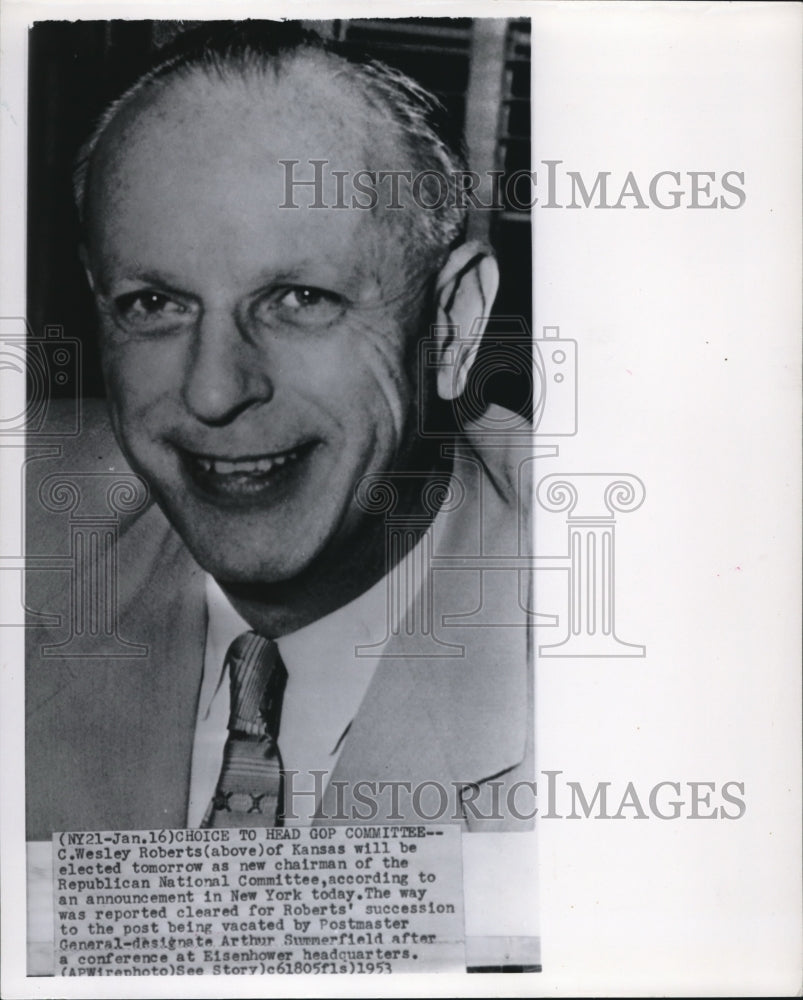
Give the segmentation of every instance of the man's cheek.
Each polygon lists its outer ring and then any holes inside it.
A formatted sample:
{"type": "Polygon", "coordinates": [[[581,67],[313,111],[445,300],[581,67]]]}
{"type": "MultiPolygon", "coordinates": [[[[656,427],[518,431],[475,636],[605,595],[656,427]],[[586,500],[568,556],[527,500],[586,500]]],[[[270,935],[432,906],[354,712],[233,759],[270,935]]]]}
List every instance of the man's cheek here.
{"type": "Polygon", "coordinates": [[[388,339],[381,337],[372,337],[361,340],[359,355],[359,362],[364,375],[358,396],[363,412],[369,412],[378,425],[391,429],[397,443],[403,434],[409,409],[414,400],[415,390],[406,366],[400,338],[388,339]]]}
{"type": "Polygon", "coordinates": [[[154,345],[138,342],[108,347],[104,353],[103,368],[108,394],[119,401],[123,411],[136,412],[149,409],[159,399],[181,391],[181,369],[170,356],[169,352],[161,351],[154,345]]]}

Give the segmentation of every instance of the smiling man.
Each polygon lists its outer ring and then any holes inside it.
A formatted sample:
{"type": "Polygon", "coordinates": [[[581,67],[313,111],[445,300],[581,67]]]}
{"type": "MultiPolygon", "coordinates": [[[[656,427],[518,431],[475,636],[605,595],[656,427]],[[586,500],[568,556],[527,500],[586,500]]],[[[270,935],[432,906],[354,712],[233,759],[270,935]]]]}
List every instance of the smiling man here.
{"type": "Polygon", "coordinates": [[[292,24],[208,25],[186,35],[103,116],[78,159],[76,194],[85,234],[81,255],[97,306],[110,422],[87,406],[83,439],[63,460],[67,470],[136,471],[156,502],[133,514],[97,558],[118,570],[120,632],[147,652],[141,657],[58,658],[38,634],[30,645],[27,728],[29,837],[44,837],[54,830],[393,820],[456,822],[484,831],[526,825],[532,815],[531,702],[525,574],[511,570],[493,599],[485,592],[476,557],[520,555],[526,519],[515,456],[496,435],[492,446],[455,420],[448,435],[429,436],[421,430],[462,394],[499,278],[490,250],[465,239],[465,210],[453,186],[461,162],[431,127],[432,100],[410,81],[385,67],[350,60],[292,24]],[[355,177],[397,170],[440,173],[452,195],[434,209],[407,195],[360,210],[355,177]],[[476,612],[485,602],[507,608],[504,617],[476,627],[476,612]],[[291,205],[287,205],[287,162],[295,164],[291,205]],[[422,364],[424,337],[436,352],[422,364]],[[377,489],[393,500],[376,505],[377,489]]]}

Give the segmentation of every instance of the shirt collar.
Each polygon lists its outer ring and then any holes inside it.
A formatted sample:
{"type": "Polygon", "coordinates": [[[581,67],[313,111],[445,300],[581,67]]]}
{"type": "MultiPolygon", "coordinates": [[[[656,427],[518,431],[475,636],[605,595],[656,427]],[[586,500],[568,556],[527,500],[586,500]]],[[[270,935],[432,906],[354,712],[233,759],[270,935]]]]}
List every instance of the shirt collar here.
{"type": "MultiPolygon", "coordinates": [[[[396,577],[397,591],[405,597],[402,606],[405,610],[419,594],[422,573],[414,568],[420,566],[424,541],[423,537],[397,566],[356,599],[307,626],[279,638],[277,643],[288,673],[282,720],[282,741],[285,746],[285,733],[295,735],[294,716],[306,729],[314,719],[316,745],[334,753],[358,709],[378,663],[389,634],[391,578],[396,577]]],[[[206,594],[208,613],[207,643],[214,649],[215,661],[221,664],[221,672],[215,677],[205,679],[202,705],[216,693],[223,681],[223,662],[230,643],[250,627],[234,608],[214,578],[206,574],[206,594]]],[[[432,535],[439,527],[437,517],[426,533],[432,535]]]]}

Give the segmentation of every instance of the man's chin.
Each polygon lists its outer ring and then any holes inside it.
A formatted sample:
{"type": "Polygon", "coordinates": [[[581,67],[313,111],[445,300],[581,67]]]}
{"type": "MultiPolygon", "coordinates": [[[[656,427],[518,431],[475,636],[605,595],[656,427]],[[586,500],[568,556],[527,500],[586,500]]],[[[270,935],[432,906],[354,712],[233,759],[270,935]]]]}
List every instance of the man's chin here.
{"type": "Polygon", "coordinates": [[[280,503],[265,500],[260,483],[248,482],[243,488],[233,486],[227,502],[218,498],[213,503],[208,496],[201,497],[187,492],[156,496],[159,506],[198,564],[215,578],[244,584],[267,585],[289,580],[303,573],[316,558],[326,539],[318,537],[326,532],[314,517],[299,516],[313,507],[308,490],[280,503]]]}
{"type": "Polygon", "coordinates": [[[269,589],[276,585],[284,584],[303,575],[312,560],[299,553],[298,548],[294,552],[286,551],[260,551],[260,547],[250,544],[245,552],[242,548],[240,539],[227,550],[221,551],[221,540],[217,540],[214,546],[185,539],[188,548],[200,567],[223,585],[252,590],[256,593],[260,588],[269,589]]]}

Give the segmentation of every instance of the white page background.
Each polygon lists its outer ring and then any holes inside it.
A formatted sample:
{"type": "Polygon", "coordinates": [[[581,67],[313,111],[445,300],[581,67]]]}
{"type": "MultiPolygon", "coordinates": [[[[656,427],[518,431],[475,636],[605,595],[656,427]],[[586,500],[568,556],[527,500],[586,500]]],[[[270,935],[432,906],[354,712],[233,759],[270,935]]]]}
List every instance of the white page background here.
{"type": "Polygon", "coordinates": [[[660,170],[744,171],[747,199],[741,210],[536,210],[536,325],[559,324],[563,335],[578,339],[580,434],[562,448],[561,465],[578,471],[633,472],[647,486],[644,506],[617,523],[617,627],[623,640],[646,643],[646,659],[541,660],[538,671],[540,769],[555,768],[591,787],[599,779],[647,790],[658,781],[744,781],[747,812],[740,820],[544,821],[540,829],[544,976],[583,992],[794,992],[800,987],[800,657],[799,653],[800,9],[770,5],[664,5],[552,7],[535,15],[535,160],[556,159],[585,176],[609,169],[620,185],[629,169],[646,184],[660,170]]]}

